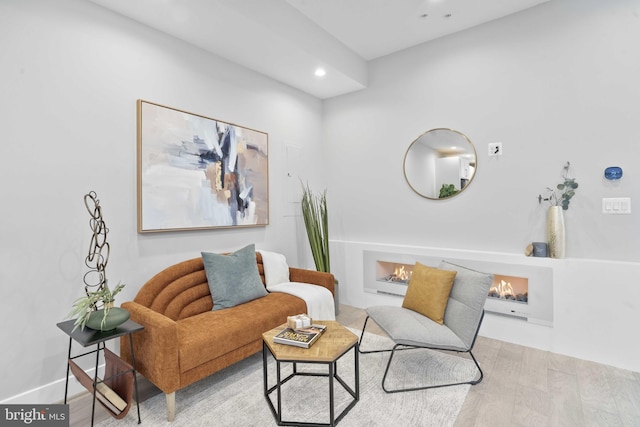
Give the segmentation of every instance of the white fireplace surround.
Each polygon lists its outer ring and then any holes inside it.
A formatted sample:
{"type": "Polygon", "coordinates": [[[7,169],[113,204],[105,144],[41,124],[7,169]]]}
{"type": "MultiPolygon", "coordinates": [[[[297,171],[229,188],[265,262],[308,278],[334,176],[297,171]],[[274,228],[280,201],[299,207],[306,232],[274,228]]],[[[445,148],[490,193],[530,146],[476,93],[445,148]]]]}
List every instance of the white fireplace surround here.
{"type": "Polygon", "coordinates": [[[640,262],[630,262],[572,258],[558,259],[527,257],[522,253],[511,253],[357,241],[331,240],[332,271],[339,281],[340,303],[364,309],[376,305],[401,305],[402,297],[368,292],[364,290],[364,251],[398,254],[412,254],[437,260],[460,260],[463,266],[470,261],[522,266],[543,267],[552,270],[553,282],[553,327],[545,326],[518,318],[487,311],[480,330],[481,336],[570,356],[640,372],[640,363],[637,340],[628,338],[636,336],[637,326],[640,322],[640,289],[637,278],[640,274],[640,262]]]}
{"type": "Polygon", "coordinates": [[[395,282],[381,281],[377,274],[380,262],[413,265],[417,262],[436,268],[443,259],[449,262],[472,269],[488,273],[510,276],[524,277],[528,279],[528,290],[529,296],[527,304],[499,299],[488,298],[485,305],[485,311],[518,318],[533,323],[546,326],[553,326],[553,270],[549,267],[519,264],[473,259],[446,258],[433,256],[404,253],[371,251],[365,250],[363,254],[363,286],[365,292],[395,296],[399,298],[404,297],[408,285],[395,282]]]}

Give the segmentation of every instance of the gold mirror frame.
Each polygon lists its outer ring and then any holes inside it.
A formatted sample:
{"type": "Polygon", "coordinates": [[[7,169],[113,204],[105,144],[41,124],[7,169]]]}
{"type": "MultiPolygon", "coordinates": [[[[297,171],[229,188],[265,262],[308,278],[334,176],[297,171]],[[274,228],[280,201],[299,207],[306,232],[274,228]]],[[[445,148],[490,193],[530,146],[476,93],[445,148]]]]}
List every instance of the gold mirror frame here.
{"type": "Polygon", "coordinates": [[[477,158],[475,147],[466,135],[456,130],[445,128],[436,128],[425,132],[411,143],[404,156],[403,169],[405,179],[412,190],[419,195],[425,198],[435,200],[450,199],[460,194],[468,188],[476,174],[477,158]],[[446,189],[456,191],[451,194],[446,189]],[[443,186],[447,187],[443,191],[443,186]],[[444,196],[440,195],[444,192],[444,196]]]}

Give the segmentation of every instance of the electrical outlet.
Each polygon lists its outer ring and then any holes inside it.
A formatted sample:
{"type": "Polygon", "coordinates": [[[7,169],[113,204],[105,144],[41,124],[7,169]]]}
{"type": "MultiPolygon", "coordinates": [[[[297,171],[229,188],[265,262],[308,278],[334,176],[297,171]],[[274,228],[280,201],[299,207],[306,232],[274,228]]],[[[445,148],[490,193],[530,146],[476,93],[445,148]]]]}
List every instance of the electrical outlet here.
{"type": "Polygon", "coordinates": [[[488,155],[491,156],[498,156],[503,154],[502,143],[500,142],[496,142],[494,143],[489,143],[488,146],[488,155]]]}

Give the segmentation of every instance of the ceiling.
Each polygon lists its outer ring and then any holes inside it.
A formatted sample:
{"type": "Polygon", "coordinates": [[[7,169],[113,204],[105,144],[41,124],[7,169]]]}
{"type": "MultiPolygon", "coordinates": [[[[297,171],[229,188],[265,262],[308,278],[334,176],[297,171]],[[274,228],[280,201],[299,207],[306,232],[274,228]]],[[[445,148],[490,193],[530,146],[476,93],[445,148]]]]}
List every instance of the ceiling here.
{"type": "Polygon", "coordinates": [[[97,4],[281,82],[323,99],[363,89],[367,86],[368,61],[544,3],[550,0],[206,0],[88,0],[97,4]],[[325,77],[316,77],[313,72],[320,67],[326,71],[325,77]]]}

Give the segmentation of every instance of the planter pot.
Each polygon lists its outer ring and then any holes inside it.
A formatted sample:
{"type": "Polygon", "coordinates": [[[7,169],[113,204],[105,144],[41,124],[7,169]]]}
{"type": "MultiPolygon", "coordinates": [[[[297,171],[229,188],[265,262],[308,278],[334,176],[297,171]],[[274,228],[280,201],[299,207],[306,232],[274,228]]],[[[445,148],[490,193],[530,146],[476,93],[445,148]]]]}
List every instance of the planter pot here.
{"type": "Polygon", "coordinates": [[[102,324],[104,316],[104,308],[91,313],[86,324],[88,328],[101,331],[109,331],[114,329],[128,320],[131,314],[127,310],[117,307],[109,308],[104,324],[102,324]]]}
{"type": "Polygon", "coordinates": [[[562,206],[551,206],[549,209],[547,219],[547,236],[549,257],[554,258],[564,258],[565,256],[566,239],[565,234],[565,227],[562,206]]]}

